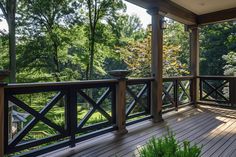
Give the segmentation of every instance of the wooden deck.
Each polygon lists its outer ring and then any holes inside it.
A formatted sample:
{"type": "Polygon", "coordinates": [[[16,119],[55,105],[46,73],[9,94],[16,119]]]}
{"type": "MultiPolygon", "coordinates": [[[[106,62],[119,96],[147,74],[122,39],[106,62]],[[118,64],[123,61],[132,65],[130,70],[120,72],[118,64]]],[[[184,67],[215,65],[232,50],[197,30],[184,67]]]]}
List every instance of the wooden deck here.
{"type": "Polygon", "coordinates": [[[80,143],[74,148],[67,148],[63,150],[55,152],[44,156],[54,156],[89,157],[107,157],[111,156],[118,157],[123,156],[127,157],[138,156],[138,152],[137,149],[144,145],[153,136],[157,137],[161,137],[166,131],[166,127],[168,127],[176,134],[176,138],[180,141],[187,139],[193,144],[195,143],[200,146],[203,146],[202,153],[202,157],[209,157],[211,156],[216,157],[220,156],[225,157],[236,157],[236,110],[224,109],[215,107],[201,106],[197,109],[189,107],[181,109],[178,113],[168,113],[164,115],[164,122],[154,124],[150,121],[145,121],[128,127],[129,133],[122,136],[118,136],[113,133],[106,134],[80,143]]]}

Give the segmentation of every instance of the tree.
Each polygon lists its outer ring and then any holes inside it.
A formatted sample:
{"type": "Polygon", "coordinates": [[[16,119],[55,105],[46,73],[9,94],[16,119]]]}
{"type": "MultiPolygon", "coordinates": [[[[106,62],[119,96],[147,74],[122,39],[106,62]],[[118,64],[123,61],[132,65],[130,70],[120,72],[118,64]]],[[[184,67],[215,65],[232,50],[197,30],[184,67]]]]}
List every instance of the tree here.
{"type": "Polygon", "coordinates": [[[8,25],[9,31],[9,63],[10,77],[10,82],[16,82],[16,38],[15,33],[16,29],[15,25],[16,26],[15,18],[16,12],[16,7],[17,3],[16,0],[1,0],[0,3],[0,8],[3,14],[3,16],[6,20],[8,25]]]}
{"type": "Polygon", "coordinates": [[[236,75],[236,52],[230,52],[226,55],[222,55],[224,56],[222,58],[226,61],[226,65],[223,67],[224,71],[224,75],[231,76],[232,76],[236,75]]]}
{"type": "MultiPolygon", "coordinates": [[[[139,40],[130,40],[126,46],[126,47],[122,48],[121,50],[122,58],[131,70],[132,70],[133,74],[132,76],[139,77],[146,77],[150,76],[151,62],[151,34],[149,30],[146,30],[147,33],[146,33],[145,37],[139,40]]],[[[180,75],[188,75],[189,73],[188,68],[188,64],[184,63],[180,58],[181,57],[182,49],[181,45],[175,44],[177,43],[164,42],[163,49],[163,75],[166,77],[180,75]]],[[[171,37],[167,36],[164,36],[165,40],[167,40],[171,37]]]]}
{"type": "Polygon", "coordinates": [[[26,34],[30,38],[39,38],[43,39],[45,36],[47,41],[44,45],[51,53],[53,64],[51,67],[53,68],[53,74],[57,82],[61,81],[60,77],[61,67],[59,59],[59,50],[61,46],[65,43],[69,43],[71,39],[63,34],[63,31],[67,31],[67,29],[71,27],[76,22],[78,22],[76,8],[78,8],[78,4],[72,0],[47,0],[49,1],[41,0],[22,0],[20,4],[21,22],[21,26],[26,29],[21,29],[25,31],[20,33],[26,34]]]}
{"type": "Polygon", "coordinates": [[[0,34],[0,53],[1,51],[0,56],[0,62],[1,60],[0,65],[0,69],[7,69],[8,67],[8,60],[9,56],[8,49],[8,34],[7,36],[4,32],[3,34],[0,34]]]}
{"type": "Polygon", "coordinates": [[[150,36],[147,35],[145,39],[136,41],[132,40],[127,43],[126,47],[122,48],[121,49],[121,56],[124,61],[127,65],[129,69],[130,70],[132,71],[132,75],[130,76],[139,77],[150,77],[151,61],[151,55],[150,36]]]}
{"type": "Polygon", "coordinates": [[[121,38],[125,39],[125,38],[137,40],[145,38],[145,33],[146,33],[142,26],[142,25],[141,21],[137,15],[129,15],[125,14],[120,16],[119,16],[116,18],[112,19],[109,21],[108,22],[112,27],[112,32],[116,35],[117,41],[120,41],[121,38]]]}
{"type": "Polygon", "coordinates": [[[99,38],[97,38],[98,31],[98,27],[101,22],[106,21],[110,21],[110,20],[120,14],[117,12],[125,8],[124,2],[123,4],[122,0],[81,0],[81,4],[82,2],[84,9],[85,7],[85,15],[88,25],[88,33],[89,45],[88,43],[89,51],[89,62],[87,66],[87,74],[86,78],[88,79],[92,79],[93,77],[94,67],[94,63],[95,51],[96,43],[98,42],[99,38]]]}
{"type": "Polygon", "coordinates": [[[232,51],[235,52],[236,50],[236,43],[235,45],[236,37],[235,39],[236,25],[232,22],[226,22],[224,23],[208,25],[201,28],[201,56],[200,69],[200,73],[204,75],[223,75],[224,71],[223,67],[226,65],[226,61],[222,59],[222,56],[227,54],[232,51]]]}
{"type": "Polygon", "coordinates": [[[190,51],[189,36],[189,32],[185,31],[185,27],[184,24],[168,19],[167,21],[166,19],[167,24],[167,28],[164,31],[164,45],[174,48],[176,50],[178,49],[178,51],[173,51],[174,52],[179,52],[175,55],[172,55],[172,57],[176,57],[179,63],[186,65],[183,67],[182,67],[184,71],[189,71],[190,65],[190,51]]]}

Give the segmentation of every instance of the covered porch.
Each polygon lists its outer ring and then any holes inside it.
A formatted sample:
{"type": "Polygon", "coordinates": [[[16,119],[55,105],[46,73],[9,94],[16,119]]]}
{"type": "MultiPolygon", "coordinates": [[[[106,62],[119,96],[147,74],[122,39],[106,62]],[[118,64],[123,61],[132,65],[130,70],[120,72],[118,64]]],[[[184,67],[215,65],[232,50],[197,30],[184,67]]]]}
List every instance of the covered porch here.
{"type": "MultiPolygon", "coordinates": [[[[202,156],[225,156],[235,155],[236,135],[235,129],[236,82],[236,76],[199,76],[199,27],[203,25],[236,19],[236,0],[230,0],[223,3],[220,1],[206,1],[195,4],[195,1],[167,0],[126,0],[147,9],[152,18],[152,72],[150,78],[127,79],[127,71],[112,71],[114,79],[71,82],[49,83],[12,84],[0,83],[0,90],[0,156],[8,155],[33,156],[64,156],[132,156],[138,153],[137,149],[153,136],[160,137],[165,131],[166,126],[170,127],[176,134],[178,140],[188,139],[193,143],[203,145],[202,156]],[[185,24],[190,36],[191,72],[190,76],[163,78],[163,17],[168,17],[185,24]],[[9,105],[12,103],[32,116],[28,124],[14,136],[10,135],[11,125],[9,125],[9,105]],[[24,139],[38,122],[48,126],[54,130],[54,135],[39,139],[24,139]],[[39,110],[35,109],[22,99],[22,95],[38,94],[39,93],[49,95],[44,107],[39,110]],[[46,115],[57,106],[64,110],[63,114],[64,124],[58,124],[46,115]],[[94,124],[87,124],[90,118],[98,112],[102,115],[102,121],[99,121],[94,124]],[[90,110],[85,114],[80,114],[81,102],[87,102],[90,106],[90,110]],[[95,98],[91,96],[90,89],[94,89],[98,92],[95,98]],[[201,106],[200,104],[212,105],[211,107],[207,106],[201,106]],[[222,92],[224,88],[228,91],[226,93],[222,92]],[[102,106],[105,101],[108,106],[102,106]]],[[[7,73],[1,73],[1,81],[7,76],[7,73]]]]}

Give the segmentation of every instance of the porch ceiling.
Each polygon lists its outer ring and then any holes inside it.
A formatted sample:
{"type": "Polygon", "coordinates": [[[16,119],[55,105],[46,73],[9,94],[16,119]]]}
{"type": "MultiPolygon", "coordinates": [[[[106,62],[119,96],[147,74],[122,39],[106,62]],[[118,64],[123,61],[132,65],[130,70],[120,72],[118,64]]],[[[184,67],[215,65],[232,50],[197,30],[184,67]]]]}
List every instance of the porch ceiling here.
{"type": "Polygon", "coordinates": [[[144,8],[149,9],[155,8],[159,8],[161,12],[165,14],[165,16],[173,19],[188,25],[203,24],[213,23],[218,22],[229,20],[233,20],[236,19],[236,0],[223,0],[225,1],[219,0],[125,0],[127,1],[144,8]]]}
{"type": "Polygon", "coordinates": [[[234,8],[236,8],[236,0],[223,0],[225,1],[219,0],[170,0],[173,2],[185,8],[198,15],[201,15],[210,13],[223,10],[234,8]]]}

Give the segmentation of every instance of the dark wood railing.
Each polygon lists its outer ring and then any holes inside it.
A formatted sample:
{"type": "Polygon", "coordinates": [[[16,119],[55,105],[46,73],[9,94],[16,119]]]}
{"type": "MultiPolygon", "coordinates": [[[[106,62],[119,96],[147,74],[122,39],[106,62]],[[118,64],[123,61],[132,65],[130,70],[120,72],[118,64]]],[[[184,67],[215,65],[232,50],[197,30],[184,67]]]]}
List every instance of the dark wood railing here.
{"type": "MultiPolygon", "coordinates": [[[[151,89],[153,78],[133,79],[118,78],[118,79],[91,81],[68,82],[56,83],[38,83],[16,84],[3,85],[2,89],[4,97],[4,113],[9,113],[4,115],[4,148],[5,154],[9,154],[22,153],[23,156],[34,156],[67,146],[74,147],[76,143],[109,132],[116,130],[120,133],[127,133],[126,126],[148,119],[152,118],[151,111],[151,89]],[[19,130],[14,134],[12,132],[12,119],[11,110],[12,106],[20,115],[27,112],[28,116],[23,123],[23,128],[19,130]],[[53,133],[46,133],[38,138],[32,139],[31,132],[39,123],[45,127],[46,125],[53,133]],[[61,121],[57,122],[58,115],[52,115],[56,111],[61,111],[61,121]]],[[[183,77],[163,78],[163,112],[174,110],[193,103],[193,82],[196,78],[188,75],[183,77]]],[[[231,103],[235,101],[235,77],[222,77],[200,76],[200,97],[201,101],[209,101],[231,103]],[[229,88],[229,98],[222,91],[225,86],[229,88]],[[215,81],[218,83],[213,83],[215,81]]]]}
{"type": "Polygon", "coordinates": [[[163,103],[163,111],[167,111],[175,109],[176,110],[178,110],[179,107],[191,104],[193,103],[191,91],[191,88],[194,77],[190,76],[183,76],[181,77],[174,77],[164,78],[163,81],[163,97],[162,95],[163,103]]]}
{"type": "MultiPolygon", "coordinates": [[[[74,147],[76,143],[114,130],[120,130],[125,127],[126,124],[129,125],[151,118],[150,111],[151,82],[153,78],[147,78],[143,79],[122,79],[118,79],[91,81],[52,83],[38,83],[16,84],[10,84],[4,87],[5,96],[4,100],[5,104],[4,113],[10,113],[12,109],[8,106],[13,106],[14,110],[21,114],[26,113],[30,115],[25,120],[23,128],[13,135],[10,133],[12,130],[12,115],[6,114],[4,116],[4,138],[5,154],[14,154],[20,152],[22,156],[36,156],[57,149],[68,146],[74,147]],[[54,131],[53,134],[47,135],[43,135],[45,137],[32,139],[31,134],[32,129],[40,123],[54,131]],[[62,111],[63,124],[58,124],[52,117],[46,116],[53,110],[58,110],[62,111]],[[122,98],[117,89],[123,80],[126,84],[126,96],[122,98]],[[122,105],[116,101],[121,99],[126,99],[125,114],[121,116],[122,105]],[[81,112],[82,104],[87,109],[86,114],[81,112]],[[90,120],[93,116],[102,118],[91,122],[90,120]],[[124,115],[125,123],[119,123],[119,119],[124,115]],[[44,102],[38,102],[31,99],[44,99],[44,102]],[[44,106],[39,109],[38,106],[44,106]]],[[[56,114],[53,118],[58,118],[56,114]]]]}
{"type": "Polygon", "coordinates": [[[236,104],[236,77],[230,76],[201,76],[197,77],[200,79],[200,101],[205,102],[212,102],[216,104],[216,103],[220,105],[227,106],[234,106],[232,105],[236,104]]]}
{"type": "Polygon", "coordinates": [[[76,143],[95,136],[117,129],[115,123],[116,123],[115,94],[115,85],[118,80],[104,80],[102,81],[90,81],[59,83],[50,83],[16,84],[11,84],[5,87],[5,113],[9,113],[9,104],[14,104],[15,109],[20,112],[25,112],[31,115],[32,119],[27,119],[28,123],[24,127],[24,128],[11,138],[9,138],[9,131],[12,131],[9,127],[9,119],[7,114],[5,114],[5,122],[4,131],[5,139],[4,143],[5,147],[5,153],[8,154],[19,152],[23,150],[27,150],[27,152],[33,148],[39,148],[35,146],[50,144],[50,147],[45,147],[45,148],[30,152],[31,157],[66,146],[75,146],[76,143]],[[55,133],[53,135],[47,136],[41,139],[26,140],[31,130],[40,122],[52,129],[55,133]],[[50,97],[40,110],[35,109],[32,105],[27,103],[24,99],[28,94],[42,96],[50,95],[50,97]],[[46,116],[53,108],[61,105],[63,109],[64,125],[60,125],[56,123],[51,119],[46,116]],[[91,125],[87,123],[91,117],[95,114],[95,112],[99,113],[103,118],[101,121],[99,120],[91,125]],[[81,107],[80,102],[86,103],[89,105],[87,113],[83,115],[77,110],[81,107]],[[105,100],[107,100],[106,107],[102,106],[105,100]],[[96,93],[90,89],[97,89],[96,93]]]}

